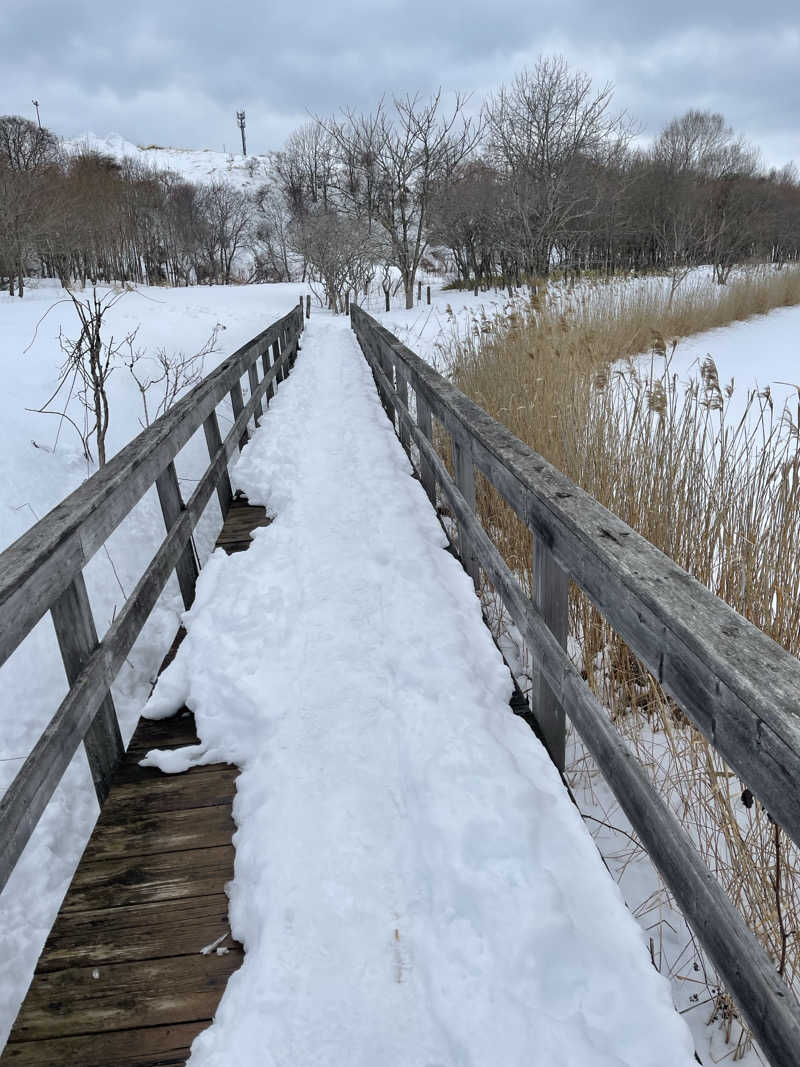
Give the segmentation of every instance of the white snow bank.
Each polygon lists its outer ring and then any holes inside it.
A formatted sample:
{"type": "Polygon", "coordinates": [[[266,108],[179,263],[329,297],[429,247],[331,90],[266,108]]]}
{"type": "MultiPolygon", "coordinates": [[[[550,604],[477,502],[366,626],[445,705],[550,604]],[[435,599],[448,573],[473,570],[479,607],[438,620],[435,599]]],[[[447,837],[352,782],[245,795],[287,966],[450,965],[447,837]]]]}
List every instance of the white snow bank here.
{"type": "MultiPolygon", "coordinates": [[[[196,713],[205,761],[232,760],[242,768],[235,803],[235,878],[230,887],[232,933],[247,946],[243,966],[229,981],[214,1023],[193,1044],[192,1067],[243,1065],[468,1065],[677,1066],[694,1062],[689,1032],[672,1008],[668,985],[650,965],[643,938],[538,741],[508,709],[511,681],[484,625],[469,579],[448,552],[436,519],[379,405],[369,372],[344,321],[317,315],[311,320],[296,367],[235,471],[235,482],[276,516],[244,555],[214,555],[199,578],[196,603],[186,618],[188,636],[148,706],[148,715],[166,716],[185,700],[196,713]]],[[[187,753],[150,755],[165,770],[178,771],[193,759],[187,753]]]]}

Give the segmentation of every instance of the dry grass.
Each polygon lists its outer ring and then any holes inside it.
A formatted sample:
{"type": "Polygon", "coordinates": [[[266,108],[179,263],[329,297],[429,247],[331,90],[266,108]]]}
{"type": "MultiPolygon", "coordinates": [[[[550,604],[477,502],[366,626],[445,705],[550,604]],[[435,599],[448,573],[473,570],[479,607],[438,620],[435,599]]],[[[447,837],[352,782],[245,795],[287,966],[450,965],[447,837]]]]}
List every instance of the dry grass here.
{"type": "MultiPolygon", "coordinates": [[[[454,382],[515,433],[793,654],[800,655],[800,396],[782,412],[776,412],[768,392],[748,396],[745,417],[732,419],[733,387],[721,384],[713,360],[705,361],[696,380],[687,388],[670,372],[669,357],[677,338],[779,306],[800,303],[800,271],[748,276],[723,289],[706,284],[688,287],[669,301],[669,288],[649,282],[627,288],[588,286],[578,292],[537,295],[528,305],[510,305],[496,320],[476,319],[468,333],[454,334],[446,354],[454,382]],[[648,349],[660,357],[649,362],[617,361],[648,349]]],[[[581,593],[571,591],[570,641],[574,658],[747,921],[795,990],[800,993],[800,855],[757,802],[745,805],[741,784],[581,593]]],[[[478,501],[483,520],[514,570],[530,583],[531,536],[490,486],[479,478],[478,501]]],[[[749,1041],[717,979],[691,941],[688,952],[666,969],[681,972],[700,965],[709,1001],[739,1056],[749,1041]]],[[[572,770],[573,779],[593,805],[594,768],[579,747],[572,770]]],[[[660,912],[666,898],[663,892],[639,905],[640,913],[660,912]]],[[[622,871],[639,849],[629,841],[616,868],[622,871]]]]}

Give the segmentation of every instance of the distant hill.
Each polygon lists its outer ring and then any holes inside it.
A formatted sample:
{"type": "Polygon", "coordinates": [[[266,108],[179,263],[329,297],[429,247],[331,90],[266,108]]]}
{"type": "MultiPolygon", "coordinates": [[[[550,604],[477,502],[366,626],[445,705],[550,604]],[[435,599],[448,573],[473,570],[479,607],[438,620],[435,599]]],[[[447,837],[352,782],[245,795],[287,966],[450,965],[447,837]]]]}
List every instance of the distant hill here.
{"type": "Polygon", "coordinates": [[[85,136],[62,140],[66,151],[76,151],[87,147],[120,160],[124,158],[139,159],[160,169],[178,173],[196,185],[222,180],[242,189],[252,189],[264,183],[269,175],[269,162],[266,156],[245,156],[205,149],[190,149],[166,147],[152,145],[138,146],[115,133],[103,137],[88,132],[85,136]]]}

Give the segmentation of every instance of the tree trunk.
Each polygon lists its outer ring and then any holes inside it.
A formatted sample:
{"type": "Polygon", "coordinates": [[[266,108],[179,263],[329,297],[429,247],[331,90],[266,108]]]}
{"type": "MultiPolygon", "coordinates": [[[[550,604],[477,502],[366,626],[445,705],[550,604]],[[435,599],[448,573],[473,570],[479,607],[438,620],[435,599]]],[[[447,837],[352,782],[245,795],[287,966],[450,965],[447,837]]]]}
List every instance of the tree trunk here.
{"type": "Polygon", "coordinates": [[[407,310],[412,310],[414,307],[414,276],[413,273],[404,280],[405,302],[405,306],[407,310]]]}

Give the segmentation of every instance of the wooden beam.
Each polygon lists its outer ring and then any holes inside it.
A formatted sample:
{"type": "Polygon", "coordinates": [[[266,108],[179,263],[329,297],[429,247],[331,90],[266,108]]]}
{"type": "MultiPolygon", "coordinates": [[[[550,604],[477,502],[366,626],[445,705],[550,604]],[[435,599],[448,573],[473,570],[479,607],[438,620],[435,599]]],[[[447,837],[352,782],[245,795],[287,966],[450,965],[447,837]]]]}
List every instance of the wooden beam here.
{"type": "MultiPolygon", "coordinates": [[[[204,432],[210,457],[212,461],[222,448],[222,442],[217,414],[214,410],[203,423],[204,432]]],[[[223,522],[233,499],[233,494],[227,467],[220,471],[216,487],[223,522]]]]}
{"type": "MultiPolygon", "coordinates": [[[[257,366],[257,362],[253,362],[248,369],[248,375],[251,395],[256,392],[259,384],[257,366]]],[[[263,414],[263,408],[259,399],[255,405],[254,414],[254,418],[255,426],[258,427],[261,418],[263,414]]]]}
{"type": "MultiPolygon", "coordinates": [[[[184,509],[174,462],[170,462],[162,473],[155,481],[167,532],[171,529],[184,509]]],[[[191,539],[186,544],[176,566],[176,572],[185,608],[189,610],[194,600],[196,582],[199,570],[191,539]]]]}
{"type": "MultiPolygon", "coordinates": [[[[80,676],[93,652],[98,648],[98,638],[83,576],[80,572],[52,606],[51,614],[68,681],[71,687],[80,676]]],[[[101,807],[106,797],[112,775],[124,752],[116,711],[107,686],[95,712],[88,722],[84,735],[84,743],[97,797],[101,807]]]]}
{"type": "MultiPolygon", "coordinates": [[[[534,536],[533,547],[533,603],[563,649],[567,648],[568,624],[568,601],[569,577],[560,567],[547,547],[534,536]]],[[[540,668],[535,650],[531,650],[534,664],[532,695],[532,711],[551,758],[560,772],[564,773],[566,758],[566,721],[564,709],[540,668]]]]}

